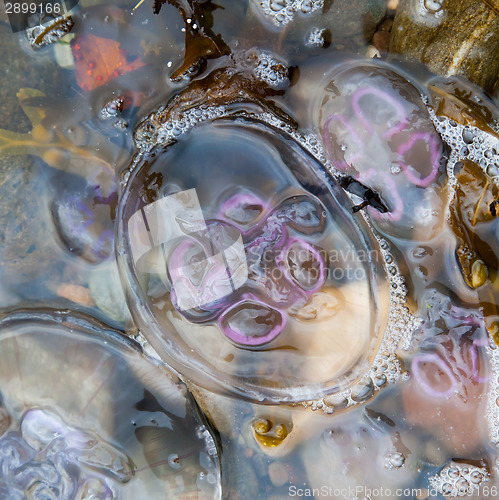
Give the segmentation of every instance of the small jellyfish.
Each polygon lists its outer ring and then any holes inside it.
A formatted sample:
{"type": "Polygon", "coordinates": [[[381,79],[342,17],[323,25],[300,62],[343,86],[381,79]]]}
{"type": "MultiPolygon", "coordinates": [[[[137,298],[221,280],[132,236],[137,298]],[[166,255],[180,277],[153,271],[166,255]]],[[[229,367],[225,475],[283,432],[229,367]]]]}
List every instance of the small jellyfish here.
{"type": "Polygon", "coordinates": [[[318,128],[330,161],[339,169],[375,190],[389,209],[385,214],[370,208],[371,214],[379,228],[390,234],[409,238],[407,227],[413,227],[421,239],[429,238],[442,223],[444,201],[441,197],[440,188],[445,184],[445,165],[444,144],[434,126],[417,88],[394,70],[386,65],[363,65],[359,63],[335,70],[333,77],[334,85],[328,85],[322,95],[318,128]]]}
{"type": "Polygon", "coordinates": [[[414,357],[410,365],[412,378],[402,391],[402,396],[407,421],[414,424],[424,424],[427,429],[439,437],[453,453],[465,453],[476,449],[482,441],[481,428],[487,426],[484,404],[484,395],[487,390],[488,375],[486,362],[481,351],[483,346],[485,328],[483,318],[475,317],[467,310],[451,304],[450,300],[436,292],[426,296],[428,311],[421,332],[421,352],[414,357]]]}
{"type": "Polygon", "coordinates": [[[117,192],[114,180],[106,181],[106,188],[96,178],[94,183],[89,183],[83,188],[72,191],[68,190],[60,196],[56,196],[52,204],[52,214],[54,223],[58,236],[68,251],[92,263],[99,263],[109,258],[112,253],[114,241],[114,213],[117,200],[117,192]]]}

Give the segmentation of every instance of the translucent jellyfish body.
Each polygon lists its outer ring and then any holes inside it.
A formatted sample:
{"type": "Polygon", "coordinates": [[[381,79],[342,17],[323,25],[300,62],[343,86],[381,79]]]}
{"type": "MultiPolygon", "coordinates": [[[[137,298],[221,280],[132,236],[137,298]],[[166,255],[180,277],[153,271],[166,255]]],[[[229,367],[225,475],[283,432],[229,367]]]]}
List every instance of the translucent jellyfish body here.
{"type": "Polygon", "coordinates": [[[183,386],[163,366],[143,354],[136,343],[123,336],[81,316],[71,316],[67,313],[41,311],[14,313],[0,321],[0,459],[0,496],[12,500],[28,498],[35,500],[107,500],[185,498],[220,499],[220,487],[216,447],[207,429],[199,417],[194,403],[183,386]]]}
{"type": "Polygon", "coordinates": [[[320,98],[316,120],[327,153],[331,161],[336,167],[379,192],[390,211],[383,215],[371,209],[371,214],[379,228],[395,236],[411,238],[416,230],[418,239],[429,239],[441,225],[445,204],[442,188],[446,182],[444,144],[436,130],[416,86],[388,66],[382,65],[351,64],[336,68],[327,78],[325,88],[320,98]]]}
{"type": "Polygon", "coordinates": [[[223,389],[253,400],[272,402],[304,401],[349,388],[369,371],[383,336],[389,304],[386,282],[377,244],[361,216],[353,219],[348,209],[351,202],[323,167],[292,138],[262,122],[239,118],[203,122],[176,138],[176,143],[166,149],[159,147],[144,156],[131,175],[120,202],[118,247],[121,269],[128,286],[131,310],[142,331],[164,360],[198,384],[211,389],[223,389]]]}

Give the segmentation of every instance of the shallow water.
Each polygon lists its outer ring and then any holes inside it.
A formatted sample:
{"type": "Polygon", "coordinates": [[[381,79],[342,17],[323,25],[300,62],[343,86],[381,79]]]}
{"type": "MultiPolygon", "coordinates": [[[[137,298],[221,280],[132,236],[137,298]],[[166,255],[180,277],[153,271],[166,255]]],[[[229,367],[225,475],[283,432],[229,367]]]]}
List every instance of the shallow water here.
{"type": "MultiPolygon", "coordinates": [[[[1,208],[0,308],[5,312],[30,307],[18,342],[0,348],[6,360],[1,376],[0,445],[14,446],[24,458],[18,465],[10,451],[1,454],[0,492],[31,498],[155,498],[249,498],[485,498],[498,496],[499,343],[497,300],[498,237],[499,111],[485,91],[457,77],[437,77],[423,66],[373,56],[376,24],[394,14],[382,1],[348,2],[232,1],[166,4],[154,15],[151,2],[110,4],[83,0],[73,9],[70,35],[54,30],[49,40],[11,32],[6,15],[1,10],[0,43],[4,51],[0,128],[1,208]],[[134,351],[142,366],[122,366],[108,379],[105,360],[121,357],[101,340],[107,328],[100,324],[77,336],[84,354],[73,359],[74,334],[49,332],[40,315],[40,307],[82,312],[130,335],[153,357],[159,356],[181,374],[210,426],[216,449],[189,394],[181,393],[188,412],[179,410],[174,384],[158,362],[134,351]],[[90,460],[86,443],[100,440],[99,458],[115,454],[131,471],[121,483],[111,466],[90,460]],[[50,453],[55,444],[36,434],[56,428],[59,436],[58,463],[50,453]],[[134,429],[142,407],[162,421],[134,429]],[[97,386],[99,397],[90,401],[92,418],[75,413],[97,386]],[[177,443],[180,434],[194,443],[195,453],[177,443]],[[46,467],[30,472],[42,455],[46,467]],[[85,465],[73,475],[74,460],[85,465]],[[151,396],[141,400],[143,384],[151,396]],[[217,457],[221,478],[211,460],[217,457]]],[[[426,9],[424,15],[438,24],[441,12],[426,9]]]]}

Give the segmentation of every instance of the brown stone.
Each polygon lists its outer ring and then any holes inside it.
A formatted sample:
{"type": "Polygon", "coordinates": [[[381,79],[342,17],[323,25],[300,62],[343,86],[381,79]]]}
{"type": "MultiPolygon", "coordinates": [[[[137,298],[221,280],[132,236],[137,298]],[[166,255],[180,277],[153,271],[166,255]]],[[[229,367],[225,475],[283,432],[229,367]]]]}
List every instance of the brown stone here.
{"type": "Polygon", "coordinates": [[[499,0],[450,0],[438,3],[437,0],[401,0],[397,12],[391,34],[390,49],[391,53],[400,54],[404,59],[421,61],[434,73],[445,76],[462,75],[491,93],[499,87],[499,57],[499,0]]]}
{"type": "Polygon", "coordinates": [[[378,28],[373,37],[373,43],[375,47],[379,50],[381,54],[386,54],[389,50],[390,35],[393,24],[393,19],[386,19],[378,28]]]}

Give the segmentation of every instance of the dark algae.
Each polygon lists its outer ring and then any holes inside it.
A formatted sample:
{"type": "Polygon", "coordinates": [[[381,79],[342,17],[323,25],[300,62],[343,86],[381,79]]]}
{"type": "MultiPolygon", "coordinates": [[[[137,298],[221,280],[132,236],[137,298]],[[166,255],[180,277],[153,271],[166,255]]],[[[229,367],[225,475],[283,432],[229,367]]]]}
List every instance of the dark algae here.
{"type": "Polygon", "coordinates": [[[159,14],[161,8],[166,2],[171,5],[175,6],[181,14],[185,24],[185,53],[184,60],[181,66],[175,70],[171,77],[174,82],[185,78],[189,79],[196,76],[204,71],[208,59],[215,59],[225,55],[230,54],[231,50],[222,39],[220,35],[213,32],[213,11],[220,7],[211,1],[200,2],[196,0],[154,0],[153,10],[155,14],[159,14]]]}

